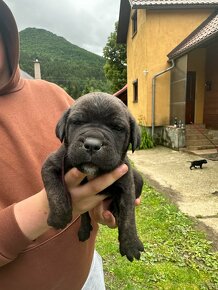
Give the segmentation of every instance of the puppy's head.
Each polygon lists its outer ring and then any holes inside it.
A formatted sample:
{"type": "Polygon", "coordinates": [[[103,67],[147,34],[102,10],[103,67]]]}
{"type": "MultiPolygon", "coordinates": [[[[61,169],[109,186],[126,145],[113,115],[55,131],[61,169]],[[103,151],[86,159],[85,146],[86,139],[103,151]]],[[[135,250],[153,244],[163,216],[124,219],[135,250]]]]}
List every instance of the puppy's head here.
{"type": "Polygon", "coordinates": [[[206,163],[205,164],[208,162],[206,161],[208,160],[204,159],[203,158],[202,163],[206,163]]]}
{"type": "Polygon", "coordinates": [[[140,131],[133,117],[130,113],[125,105],[117,98],[111,95],[104,93],[90,93],[79,98],[68,111],[66,111],[58,123],[56,129],[56,134],[59,139],[64,142],[67,150],[67,157],[73,167],[76,167],[83,172],[89,175],[97,175],[97,174],[110,171],[117,167],[124,160],[129,144],[132,144],[132,152],[140,145],[140,131]]]}

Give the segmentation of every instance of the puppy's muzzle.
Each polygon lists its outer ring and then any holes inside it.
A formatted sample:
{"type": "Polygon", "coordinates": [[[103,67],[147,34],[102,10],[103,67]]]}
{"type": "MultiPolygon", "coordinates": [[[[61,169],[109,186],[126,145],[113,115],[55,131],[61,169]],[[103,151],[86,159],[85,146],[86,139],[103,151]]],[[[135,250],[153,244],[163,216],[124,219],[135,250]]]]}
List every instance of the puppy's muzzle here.
{"type": "Polygon", "coordinates": [[[86,151],[91,154],[96,153],[101,149],[103,144],[101,140],[97,139],[98,138],[87,137],[84,142],[83,146],[86,151]]]}

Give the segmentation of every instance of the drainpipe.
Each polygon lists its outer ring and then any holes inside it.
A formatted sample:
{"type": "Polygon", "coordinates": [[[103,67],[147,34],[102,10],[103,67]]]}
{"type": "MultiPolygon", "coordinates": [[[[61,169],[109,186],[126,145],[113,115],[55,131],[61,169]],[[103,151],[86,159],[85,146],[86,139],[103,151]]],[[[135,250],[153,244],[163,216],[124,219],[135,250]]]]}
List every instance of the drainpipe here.
{"type": "Polygon", "coordinates": [[[155,104],[156,88],[156,78],[165,73],[173,69],[175,66],[174,60],[173,59],[169,61],[171,61],[171,66],[165,70],[158,73],[153,76],[152,81],[152,135],[151,133],[153,139],[154,136],[154,132],[155,120],[155,104]]]}

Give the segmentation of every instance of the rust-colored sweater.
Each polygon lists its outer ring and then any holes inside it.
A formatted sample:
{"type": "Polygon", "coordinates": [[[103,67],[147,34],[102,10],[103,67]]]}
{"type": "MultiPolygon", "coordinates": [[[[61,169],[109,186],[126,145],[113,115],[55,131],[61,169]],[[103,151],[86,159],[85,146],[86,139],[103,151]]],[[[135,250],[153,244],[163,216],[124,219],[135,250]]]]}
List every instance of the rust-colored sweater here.
{"type": "Polygon", "coordinates": [[[54,151],[60,146],[60,142],[55,135],[56,124],[63,112],[73,101],[60,87],[42,80],[21,80],[18,65],[18,52],[12,50],[18,49],[18,40],[16,24],[10,11],[4,2],[0,0],[0,32],[4,25],[11,25],[9,30],[13,37],[7,33],[4,39],[8,52],[9,63],[11,67],[11,77],[8,83],[0,87],[0,166],[1,170],[0,179],[0,290],[80,290],[88,275],[92,259],[97,225],[92,233],[90,239],[85,242],[79,242],[77,235],[80,219],[78,219],[62,231],[51,230],[34,241],[28,240],[19,228],[14,215],[14,204],[40,191],[43,187],[41,176],[41,165],[50,152],[54,151]]]}
{"type": "Polygon", "coordinates": [[[33,242],[29,241],[23,234],[16,223],[13,210],[13,204],[30,196],[40,191],[43,186],[40,173],[42,164],[48,154],[56,149],[61,144],[55,135],[55,125],[61,114],[69,105],[69,99],[65,93],[56,86],[43,81],[25,80],[22,87],[19,91],[0,97],[0,162],[1,166],[0,183],[0,266],[0,289],[5,290],[23,290],[27,289],[36,290],[47,290],[51,289],[68,290],[80,289],[88,275],[93,253],[95,234],[93,233],[92,238],[86,242],[79,242],[77,235],[79,219],[62,232],[52,230],[33,242]]]}

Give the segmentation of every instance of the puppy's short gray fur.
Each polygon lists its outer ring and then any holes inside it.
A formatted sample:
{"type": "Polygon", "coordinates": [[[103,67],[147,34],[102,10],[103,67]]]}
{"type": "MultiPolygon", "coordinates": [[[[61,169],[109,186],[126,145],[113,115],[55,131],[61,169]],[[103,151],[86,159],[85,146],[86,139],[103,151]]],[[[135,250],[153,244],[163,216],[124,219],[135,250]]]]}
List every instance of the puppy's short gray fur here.
{"type": "MultiPolygon", "coordinates": [[[[143,244],[138,237],[135,222],[135,198],[140,196],[142,188],[143,182],[141,175],[134,169],[130,165],[126,153],[130,143],[133,151],[140,145],[140,131],[134,119],[124,104],[117,98],[111,95],[104,93],[91,93],[79,98],[63,115],[56,127],[56,135],[63,142],[60,148],[49,156],[42,167],[42,177],[47,194],[50,208],[50,213],[48,219],[48,224],[58,229],[63,228],[72,221],[72,207],[70,195],[65,188],[63,175],[71,168],[75,167],[89,176],[96,176],[111,171],[123,163],[127,164],[129,169],[127,173],[103,192],[112,198],[111,210],[116,218],[118,226],[120,249],[121,255],[126,255],[130,261],[140,258],[140,252],[144,250],[143,244]]],[[[88,213],[81,215],[81,225],[78,235],[80,240],[84,241],[88,239],[92,230],[91,221],[88,213]]]]}

